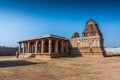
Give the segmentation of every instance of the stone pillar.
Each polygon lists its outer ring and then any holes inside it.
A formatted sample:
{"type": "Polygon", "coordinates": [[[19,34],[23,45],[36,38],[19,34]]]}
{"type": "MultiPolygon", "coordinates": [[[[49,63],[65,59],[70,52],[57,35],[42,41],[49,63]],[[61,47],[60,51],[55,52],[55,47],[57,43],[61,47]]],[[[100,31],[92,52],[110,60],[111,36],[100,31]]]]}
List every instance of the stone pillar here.
{"type": "Polygon", "coordinates": [[[38,51],[36,52],[41,53],[41,44],[38,43],[38,48],[37,46],[38,51]]]}
{"type": "Polygon", "coordinates": [[[64,53],[63,42],[62,40],[61,43],[61,52],[64,53]]]}
{"type": "Polygon", "coordinates": [[[32,51],[32,44],[30,42],[29,47],[29,53],[33,52],[32,51]]]}
{"type": "Polygon", "coordinates": [[[30,43],[29,41],[27,46],[28,48],[27,49],[27,53],[30,53],[30,43]]]}
{"type": "Polygon", "coordinates": [[[35,42],[33,45],[33,52],[31,53],[35,53],[35,42]]]}
{"type": "Polygon", "coordinates": [[[23,49],[22,53],[25,53],[25,43],[23,43],[23,49]]]}
{"type": "Polygon", "coordinates": [[[31,46],[31,53],[34,53],[34,43],[32,43],[31,46]]]}
{"type": "Polygon", "coordinates": [[[44,40],[42,38],[41,43],[41,53],[44,53],[44,40]]]}
{"type": "Polygon", "coordinates": [[[33,51],[33,44],[31,42],[30,47],[30,53],[34,52],[33,51]]]}
{"type": "Polygon", "coordinates": [[[27,53],[27,43],[25,43],[25,53],[27,53]]]}
{"type": "Polygon", "coordinates": [[[36,41],[35,44],[35,53],[37,53],[38,49],[38,41],[36,41]]]}
{"type": "Polygon", "coordinates": [[[21,43],[19,43],[19,53],[21,53],[21,43]]]}
{"type": "Polygon", "coordinates": [[[55,45],[55,53],[58,53],[58,40],[56,40],[55,45]]]}
{"type": "Polygon", "coordinates": [[[52,43],[51,45],[52,41],[53,40],[49,39],[49,53],[53,52],[52,51],[52,43]]]}
{"type": "Polygon", "coordinates": [[[67,40],[66,43],[66,51],[68,54],[68,45],[69,45],[67,40]]]}

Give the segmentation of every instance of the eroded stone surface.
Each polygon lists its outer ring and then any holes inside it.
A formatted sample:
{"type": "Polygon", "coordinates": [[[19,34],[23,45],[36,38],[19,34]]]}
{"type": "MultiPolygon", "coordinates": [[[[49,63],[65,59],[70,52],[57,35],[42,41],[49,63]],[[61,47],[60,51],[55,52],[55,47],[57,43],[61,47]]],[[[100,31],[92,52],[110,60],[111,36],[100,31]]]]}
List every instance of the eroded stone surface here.
{"type": "Polygon", "coordinates": [[[100,54],[105,52],[104,49],[103,37],[101,32],[99,28],[97,23],[92,19],[91,19],[89,20],[88,20],[86,24],[85,29],[82,34],[82,38],[78,38],[77,36],[77,38],[73,36],[70,40],[70,50],[71,54],[77,54],[75,53],[80,54],[82,54],[80,55],[85,54],[100,54]]]}
{"type": "Polygon", "coordinates": [[[42,55],[46,55],[47,57],[49,56],[51,58],[58,57],[69,56],[69,54],[77,54],[81,55],[86,54],[101,54],[105,52],[104,49],[103,41],[103,37],[101,32],[99,28],[97,23],[93,20],[92,19],[88,20],[86,24],[85,29],[82,34],[82,35],[81,39],[78,32],[74,32],[73,36],[69,39],[68,39],[64,37],[59,36],[51,34],[44,36],[37,37],[29,39],[23,40],[18,42],[19,44],[19,53],[24,54],[29,54],[31,53],[36,55],[33,57],[39,57],[37,56],[41,57],[42,55]]]}
{"type": "Polygon", "coordinates": [[[70,38],[79,38],[80,37],[78,32],[74,32],[72,37],[70,38]]]}
{"type": "Polygon", "coordinates": [[[95,36],[101,36],[102,38],[102,34],[99,28],[97,23],[92,19],[88,20],[88,22],[86,24],[86,26],[84,32],[82,33],[82,37],[95,36]]]}

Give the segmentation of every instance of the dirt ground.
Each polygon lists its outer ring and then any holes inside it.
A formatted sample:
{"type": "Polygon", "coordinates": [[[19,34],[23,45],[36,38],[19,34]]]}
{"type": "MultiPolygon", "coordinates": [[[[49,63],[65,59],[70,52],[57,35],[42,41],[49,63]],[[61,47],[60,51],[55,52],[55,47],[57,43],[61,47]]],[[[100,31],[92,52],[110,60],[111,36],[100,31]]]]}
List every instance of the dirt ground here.
{"type": "Polygon", "coordinates": [[[60,58],[54,59],[47,61],[31,59],[23,60],[16,60],[4,61],[0,61],[0,80],[120,80],[120,56],[116,57],[110,57],[104,58],[100,56],[94,56],[90,55],[88,56],[81,57],[65,58],[60,58]]]}

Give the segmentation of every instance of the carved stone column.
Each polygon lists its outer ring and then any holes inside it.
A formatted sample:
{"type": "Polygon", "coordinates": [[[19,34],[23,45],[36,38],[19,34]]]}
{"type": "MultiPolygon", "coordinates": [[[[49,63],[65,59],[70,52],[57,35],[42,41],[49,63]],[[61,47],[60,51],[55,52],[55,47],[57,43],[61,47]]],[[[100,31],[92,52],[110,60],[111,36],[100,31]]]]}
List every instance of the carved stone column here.
{"type": "Polygon", "coordinates": [[[66,51],[68,54],[68,41],[66,41],[66,51]]]}
{"type": "Polygon", "coordinates": [[[52,51],[52,43],[51,45],[52,41],[53,40],[49,39],[49,53],[53,52],[52,51]]]}
{"type": "Polygon", "coordinates": [[[55,53],[58,53],[58,40],[56,40],[55,45],[55,53]]]}
{"type": "Polygon", "coordinates": [[[63,42],[62,40],[61,43],[61,52],[64,53],[63,42]]]}
{"type": "Polygon", "coordinates": [[[44,53],[44,40],[42,38],[41,43],[41,53],[44,53]]]}
{"type": "Polygon", "coordinates": [[[34,43],[31,45],[32,49],[31,53],[34,53],[34,43]]]}
{"type": "Polygon", "coordinates": [[[21,43],[19,43],[19,53],[21,53],[21,43]]]}
{"type": "Polygon", "coordinates": [[[33,53],[33,49],[34,45],[32,42],[30,45],[30,53],[33,53]]]}
{"type": "Polygon", "coordinates": [[[25,43],[23,41],[23,49],[22,53],[25,53],[25,43]]]}
{"type": "Polygon", "coordinates": [[[29,44],[29,53],[32,53],[32,44],[29,44]]]}
{"type": "Polygon", "coordinates": [[[35,53],[37,53],[38,49],[38,41],[36,41],[35,44],[35,53]]]}
{"type": "Polygon", "coordinates": [[[28,50],[27,45],[29,44],[25,43],[25,53],[27,53],[27,48],[28,50]]]}
{"type": "Polygon", "coordinates": [[[27,53],[30,53],[30,42],[28,42],[28,44],[27,47],[28,45],[27,53]]]}

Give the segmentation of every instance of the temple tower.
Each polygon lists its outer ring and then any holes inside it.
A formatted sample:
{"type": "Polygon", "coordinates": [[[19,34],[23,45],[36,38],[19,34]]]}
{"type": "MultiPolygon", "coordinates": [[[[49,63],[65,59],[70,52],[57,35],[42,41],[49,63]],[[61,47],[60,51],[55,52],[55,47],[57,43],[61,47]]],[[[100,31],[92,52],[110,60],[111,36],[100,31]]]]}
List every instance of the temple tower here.
{"type": "Polygon", "coordinates": [[[86,24],[85,29],[82,34],[82,41],[81,39],[82,43],[81,41],[82,46],[80,47],[81,49],[81,53],[86,54],[99,54],[104,52],[104,47],[103,43],[104,45],[103,40],[104,42],[103,36],[99,28],[97,23],[92,19],[89,19],[86,24]]]}
{"type": "Polygon", "coordinates": [[[75,32],[73,35],[69,40],[69,50],[70,54],[73,54],[77,55],[75,54],[79,55],[77,54],[82,55],[88,55],[99,54],[103,54],[105,52],[104,49],[104,44],[103,46],[104,42],[103,44],[104,41],[103,36],[99,28],[97,23],[92,19],[89,19],[86,24],[85,27],[85,28],[82,34],[82,36],[80,39],[78,32],[75,32]]]}
{"type": "Polygon", "coordinates": [[[97,23],[92,19],[88,20],[88,22],[86,24],[86,26],[84,32],[82,33],[82,37],[96,36],[98,36],[102,37],[102,34],[99,28],[97,23]]]}

